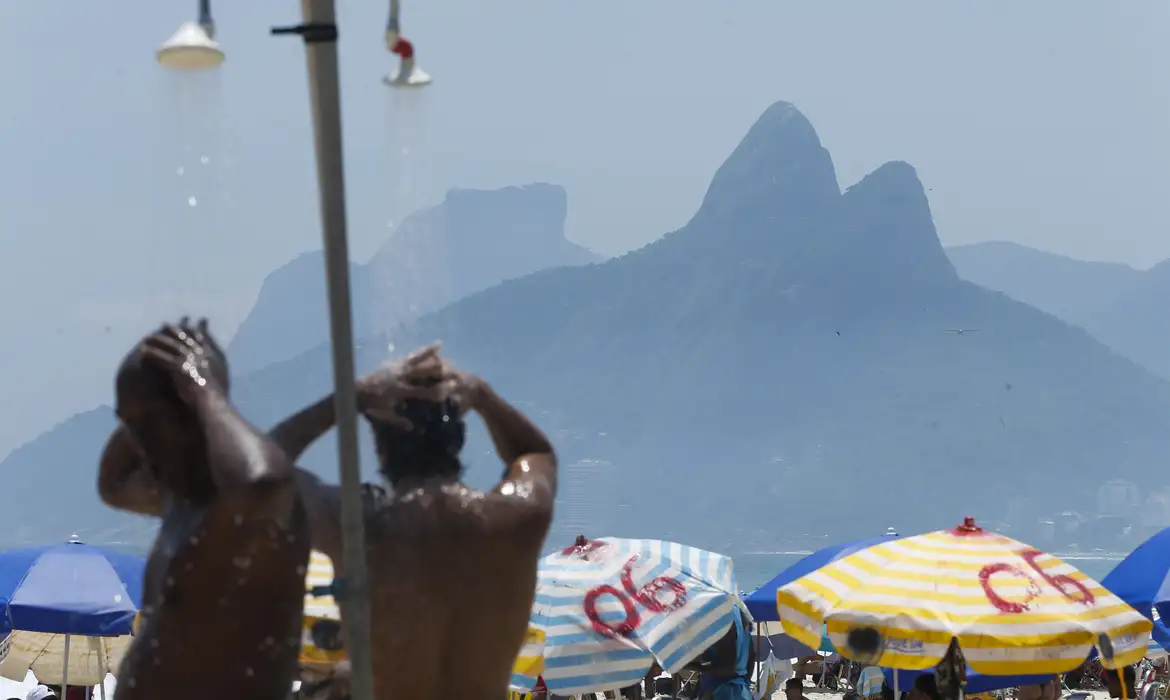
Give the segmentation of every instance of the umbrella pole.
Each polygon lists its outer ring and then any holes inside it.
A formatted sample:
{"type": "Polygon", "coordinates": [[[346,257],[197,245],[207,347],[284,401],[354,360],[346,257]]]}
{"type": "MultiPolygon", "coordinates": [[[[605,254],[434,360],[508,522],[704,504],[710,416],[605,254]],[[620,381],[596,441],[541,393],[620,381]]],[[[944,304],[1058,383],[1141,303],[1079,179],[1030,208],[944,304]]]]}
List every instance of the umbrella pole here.
{"type": "Polygon", "coordinates": [[[757,692],[762,689],[760,674],[760,669],[762,669],[762,660],[761,656],[762,648],[762,623],[758,621],[756,623],[756,667],[754,671],[757,692]]]}
{"type": "Polygon", "coordinates": [[[108,670],[106,666],[106,659],[105,655],[106,651],[104,643],[101,639],[98,640],[99,650],[98,658],[100,679],[99,690],[101,700],[106,700],[106,678],[108,674],[108,670]]]}
{"type": "Polygon", "coordinates": [[[69,666],[70,644],[70,635],[66,633],[64,644],[64,656],[61,687],[62,687],[62,696],[63,698],[67,696],[68,688],[68,674],[69,666]]]}
{"type": "Polygon", "coordinates": [[[346,644],[352,667],[352,697],[356,700],[373,700],[373,684],[366,556],[361,479],[358,451],[354,352],[349,281],[342,147],[336,19],[334,0],[301,0],[304,25],[290,30],[302,35],[306,43],[307,65],[314,132],[330,321],[342,510],[343,557],[344,563],[346,644]]]}

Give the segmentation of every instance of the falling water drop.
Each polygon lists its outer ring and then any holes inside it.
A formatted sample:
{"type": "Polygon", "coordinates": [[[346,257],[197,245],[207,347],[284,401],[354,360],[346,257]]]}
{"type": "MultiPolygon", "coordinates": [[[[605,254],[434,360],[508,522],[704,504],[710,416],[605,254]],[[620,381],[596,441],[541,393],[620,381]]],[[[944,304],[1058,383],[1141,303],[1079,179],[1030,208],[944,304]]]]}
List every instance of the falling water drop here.
{"type": "Polygon", "coordinates": [[[210,160],[208,156],[205,155],[200,157],[200,162],[203,166],[208,164],[210,160]]]}
{"type": "Polygon", "coordinates": [[[178,166],[176,169],[176,175],[180,177],[184,176],[185,168],[182,166],[178,166]]]}
{"type": "Polygon", "coordinates": [[[389,343],[387,347],[387,350],[390,354],[394,353],[395,349],[395,344],[393,343],[389,343]]]}
{"type": "Polygon", "coordinates": [[[197,200],[195,196],[189,196],[187,200],[188,206],[193,207],[197,206],[197,200]]]}

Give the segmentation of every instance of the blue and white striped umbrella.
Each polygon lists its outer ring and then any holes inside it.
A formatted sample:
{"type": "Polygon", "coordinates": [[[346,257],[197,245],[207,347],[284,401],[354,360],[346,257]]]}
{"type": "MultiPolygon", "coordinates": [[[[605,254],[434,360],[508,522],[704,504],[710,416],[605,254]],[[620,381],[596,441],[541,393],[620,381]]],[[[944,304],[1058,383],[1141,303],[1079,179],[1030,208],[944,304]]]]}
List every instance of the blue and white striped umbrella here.
{"type": "MultiPolygon", "coordinates": [[[[641,681],[655,660],[668,672],[676,672],[725,634],[737,614],[748,614],[738,597],[731,558],[692,547],[663,541],[604,538],[578,544],[544,558],[539,565],[537,589],[530,626],[543,633],[542,663],[517,665],[510,683],[515,690],[530,690],[541,674],[551,693],[569,695],[621,688],[641,681]]],[[[527,649],[521,656],[532,657],[537,650],[527,649]]]]}

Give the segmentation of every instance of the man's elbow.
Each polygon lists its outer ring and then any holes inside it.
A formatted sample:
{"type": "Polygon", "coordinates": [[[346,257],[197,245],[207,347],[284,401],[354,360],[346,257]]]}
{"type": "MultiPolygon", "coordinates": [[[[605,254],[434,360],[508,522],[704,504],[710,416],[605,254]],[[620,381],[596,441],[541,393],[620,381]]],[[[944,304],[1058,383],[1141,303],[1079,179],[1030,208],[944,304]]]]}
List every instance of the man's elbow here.
{"type": "Polygon", "coordinates": [[[97,482],[97,490],[100,500],[106,505],[110,507],[121,509],[124,502],[121,496],[121,490],[107,479],[100,476],[97,482]]]}

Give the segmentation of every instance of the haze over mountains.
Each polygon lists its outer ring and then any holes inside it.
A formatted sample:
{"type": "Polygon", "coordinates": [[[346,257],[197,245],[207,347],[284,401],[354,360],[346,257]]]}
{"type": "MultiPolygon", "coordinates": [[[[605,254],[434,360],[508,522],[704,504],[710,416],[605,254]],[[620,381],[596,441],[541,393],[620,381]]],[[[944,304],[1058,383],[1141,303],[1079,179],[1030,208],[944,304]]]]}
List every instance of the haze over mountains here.
{"type": "Polygon", "coordinates": [[[1170,261],[1165,261],[1147,270],[1138,270],[1123,264],[1080,261],[1006,242],[990,242],[951,248],[947,253],[963,278],[1012,297],[1087,329],[1098,339],[1121,354],[1166,378],[1170,378],[1170,261]]]}
{"type": "MultiPolygon", "coordinates": [[[[448,353],[533,412],[556,439],[566,472],[560,497],[593,507],[580,523],[607,533],[668,537],[734,553],[793,539],[863,535],[893,525],[908,532],[946,525],[972,513],[1026,536],[1033,535],[1038,518],[1065,509],[1091,510],[1102,482],[1128,478],[1156,495],[1166,487],[1161,460],[1170,444],[1170,384],[1107,349],[1084,331],[1016,300],[961,279],[939,242],[922,185],[910,164],[889,162],[842,193],[830,158],[807,119],[791,104],[778,103],[767,110],[715,175],[701,206],[688,224],[641,249],[604,263],[539,271],[504,282],[396,327],[373,327],[359,343],[359,363],[365,370],[384,359],[387,346],[405,349],[441,337],[448,353]],[[1036,505],[1023,519],[1010,517],[1014,495],[1027,495],[1036,505]]],[[[94,462],[112,419],[107,411],[74,417],[0,463],[0,469],[32,470],[37,478],[16,485],[17,519],[49,525],[37,496],[54,483],[73,521],[109,528],[121,526],[92,496],[94,462]]],[[[238,379],[234,395],[248,417],[266,427],[329,389],[328,349],[323,344],[238,379]]],[[[475,483],[487,483],[500,473],[479,432],[466,453],[475,483]]],[[[323,440],[305,462],[333,475],[331,443],[323,440]]],[[[291,348],[308,343],[308,336],[283,340],[291,348]]]]}
{"type": "MultiPolygon", "coordinates": [[[[385,332],[399,324],[505,280],[550,267],[587,264],[604,258],[565,239],[566,193],[560,186],[537,184],[493,190],[452,190],[441,204],[409,215],[366,264],[350,264],[356,337],[364,337],[385,332]]],[[[228,346],[235,374],[244,374],[292,357],[329,340],[322,251],[303,254],[267,276],[255,305],[228,346]]]]}

